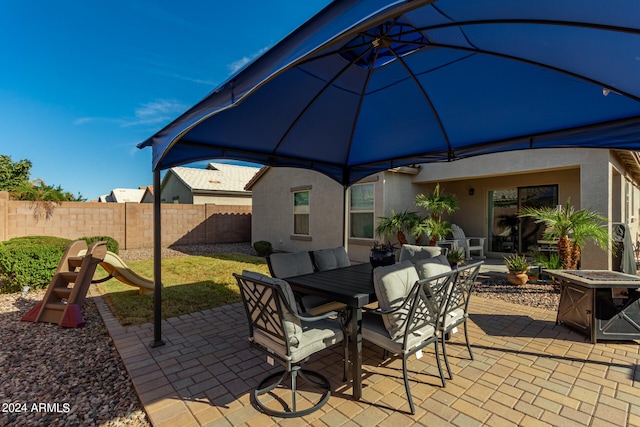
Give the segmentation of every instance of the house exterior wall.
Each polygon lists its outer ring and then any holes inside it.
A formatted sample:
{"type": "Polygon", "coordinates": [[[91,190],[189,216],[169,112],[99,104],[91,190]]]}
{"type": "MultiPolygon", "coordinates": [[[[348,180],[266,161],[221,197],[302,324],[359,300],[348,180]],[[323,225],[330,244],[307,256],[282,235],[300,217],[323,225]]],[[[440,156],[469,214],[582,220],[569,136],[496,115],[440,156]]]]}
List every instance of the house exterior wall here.
{"type": "Polygon", "coordinates": [[[227,205],[250,206],[252,205],[252,199],[251,194],[231,195],[203,194],[194,192],[193,197],[193,204],[212,204],[227,205]]]}
{"type": "MultiPolygon", "coordinates": [[[[271,242],[275,250],[292,252],[297,251],[329,248],[343,245],[344,195],[342,186],[329,178],[317,172],[307,170],[290,168],[270,168],[252,187],[253,200],[252,209],[252,241],[265,240],[271,242]],[[310,189],[310,236],[297,236],[293,234],[293,190],[310,189]]],[[[400,211],[406,209],[415,210],[414,201],[418,188],[411,183],[412,176],[404,173],[383,172],[364,179],[359,183],[374,183],[374,227],[378,217],[390,214],[391,210],[400,211]]],[[[384,241],[380,236],[372,239],[349,238],[347,246],[350,259],[355,262],[368,262],[370,250],[375,240],[384,241]]]]}
{"type": "Polygon", "coordinates": [[[292,168],[271,168],[256,182],[252,189],[253,198],[252,209],[252,242],[263,240],[269,241],[275,250],[289,252],[327,248],[342,245],[343,233],[342,229],[343,195],[342,186],[324,175],[314,171],[292,168]],[[310,211],[309,236],[298,236],[293,234],[294,227],[293,216],[293,191],[297,189],[309,189],[309,207],[310,211]]]}
{"type": "Polygon", "coordinates": [[[193,196],[190,188],[179,179],[173,173],[169,171],[166,178],[163,183],[161,190],[161,197],[162,203],[194,204],[193,196]]]}
{"type": "MultiPolygon", "coordinates": [[[[420,172],[414,181],[430,186],[439,181],[446,191],[455,193],[459,196],[460,210],[448,220],[460,225],[468,236],[487,236],[488,190],[536,185],[559,184],[558,202],[565,205],[568,197],[577,209],[586,208],[600,213],[614,222],[625,222],[629,223],[634,243],[638,238],[638,207],[640,196],[638,184],[609,149],[555,148],[507,152],[475,157],[444,164],[430,164],[420,172]],[[468,189],[474,187],[474,196],[468,196],[468,189]],[[474,211],[474,215],[467,214],[474,211]]],[[[587,244],[582,253],[582,268],[612,269],[612,259],[606,252],[592,244],[587,244]]]]}
{"type": "MultiPolygon", "coordinates": [[[[392,172],[382,172],[360,181],[375,183],[375,226],[379,217],[407,209],[426,214],[415,206],[415,195],[431,191],[438,182],[444,191],[457,194],[460,210],[444,219],[460,225],[468,236],[488,237],[488,195],[491,190],[543,185],[558,185],[558,203],[564,205],[569,198],[573,207],[590,209],[602,214],[614,222],[625,222],[630,226],[632,241],[636,242],[639,236],[640,192],[637,176],[628,171],[612,151],[604,149],[556,148],[515,151],[470,158],[447,163],[435,163],[424,165],[416,175],[392,172]],[[473,195],[468,194],[473,187],[473,195]]],[[[327,177],[312,171],[282,168],[271,168],[253,185],[252,241],[269,240],[276,250],[291,251],[320,249],[342,245],[343,195],[342,187],[327,177]],[[305,186],[311,187],[311,237],[291,236],[293,228],[293,196],[291,190],[305,186]]],[[[582,268],[611,269],[613,265],[611,256],[593,244],[587,244],[582,253],[582,268]]],[[[374,240],[383,241],[383,237],[377,236],[373,239],[348,239],[349,256],[354,261],[363,262],[368,260],[369,250],[374,240]]],[[[501,256],[496,253],[488,255],[501,256]]]]}

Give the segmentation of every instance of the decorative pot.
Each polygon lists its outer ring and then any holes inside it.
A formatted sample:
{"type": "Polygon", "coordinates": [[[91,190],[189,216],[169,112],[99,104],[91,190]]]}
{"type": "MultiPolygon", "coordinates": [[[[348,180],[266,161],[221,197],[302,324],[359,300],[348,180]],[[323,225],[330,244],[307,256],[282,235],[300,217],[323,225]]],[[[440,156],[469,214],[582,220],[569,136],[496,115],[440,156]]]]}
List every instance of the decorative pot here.
{"type": "Polygon", "coordinates": [[[370,256],[370,262],[373,267],[392,265],[395,264],[396,260],[395,252],[391,251],[378,251],[372,250],[370,256]]]}
{"type": "Polygon", "coordinates": [[[526,284],[528,280],[528,276],[526,272],[511,272],[507,273],[507,278],[508,282],[514,285],[522,285],[526,284]]]}

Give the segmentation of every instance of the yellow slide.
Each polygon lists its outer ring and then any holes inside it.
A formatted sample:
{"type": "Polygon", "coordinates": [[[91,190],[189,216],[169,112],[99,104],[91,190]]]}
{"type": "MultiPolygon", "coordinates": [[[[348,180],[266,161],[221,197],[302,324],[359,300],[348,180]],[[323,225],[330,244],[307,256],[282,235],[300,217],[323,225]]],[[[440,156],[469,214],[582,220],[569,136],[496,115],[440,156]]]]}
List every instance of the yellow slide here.
{"type": "MultiPolygon", "coordinates": [[[[140,288],[138,292],[142,295],[154,294],[155,285],[153,281],[139,275],[129,268],[121,258],[117,254],[107,251],[105,258],[99,265],[112,277],[126,284],[140,288]]],[[[82,250],[79,254],[80,256],[85,255],[81,252],[87,252],[82,250]]]]}

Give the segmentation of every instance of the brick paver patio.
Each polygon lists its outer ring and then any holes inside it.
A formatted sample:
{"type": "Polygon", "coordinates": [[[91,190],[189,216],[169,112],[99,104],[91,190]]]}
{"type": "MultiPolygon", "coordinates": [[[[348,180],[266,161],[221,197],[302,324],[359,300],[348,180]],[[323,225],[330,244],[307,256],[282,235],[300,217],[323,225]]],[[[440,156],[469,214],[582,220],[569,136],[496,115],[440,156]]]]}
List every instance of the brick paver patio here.
{"type": "MultiPolygon", "coordinates": [[[[637,341],[590,344],[583,335],[555,323],[555,312],[527,307],[473,296],[471,303],[470,332],[475,361],[469,360],[462,332],[455,334],[447,348],[454,375],[443,389],[436,371],[433,350],[410,362],[411,388],[417,414],[410,415],[402,380],[401,361],[393,358],[383,359],[381,350],[365,343],[364,358],[363,400],[356,402],[351,399],[351,383],[342,383],[342,361],[340,347],[315,357],[306,365],[328,376],[332,384],[332,397],[323,408],[304,418],[303,422],[323,426],[390,426],[429,425],[482,426],[542,425],[573,426],[640,426],[640,345],[637,341]]],[[[150,324],[126,328],[120,326],[101,298],[95,297],[96,302],[153,426],[239,426],[300,425],[301,420],[272,418],[260,412],[251,404],[250,392],[271,367],[266,363],[262,354],[249,348],[247,321],[240,303],[162,321],[164,346],[151,349],[153,332],[150,324]]]]}

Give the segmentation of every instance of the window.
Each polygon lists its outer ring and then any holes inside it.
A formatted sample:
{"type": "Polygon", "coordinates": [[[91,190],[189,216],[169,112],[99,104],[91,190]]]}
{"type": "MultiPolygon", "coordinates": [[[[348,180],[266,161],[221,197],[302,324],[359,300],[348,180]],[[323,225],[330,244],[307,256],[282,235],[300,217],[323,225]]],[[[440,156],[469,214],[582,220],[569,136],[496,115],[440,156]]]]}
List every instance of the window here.
{"type": "Polygon", "coordinates": [[[359,238],[374,238],[374,184],[369,184],[361,184],[352,186],[350,190],[350,237],[359,238]]]}
{"type": "Polygon", "coordinates": [[[293,193],[294,199],[293,213],[294,215],[294,234],[301,235],[309,235],[309,222],[310,206],[309,202],[310,198],[310,191],[296,191],[293,193]]]}

